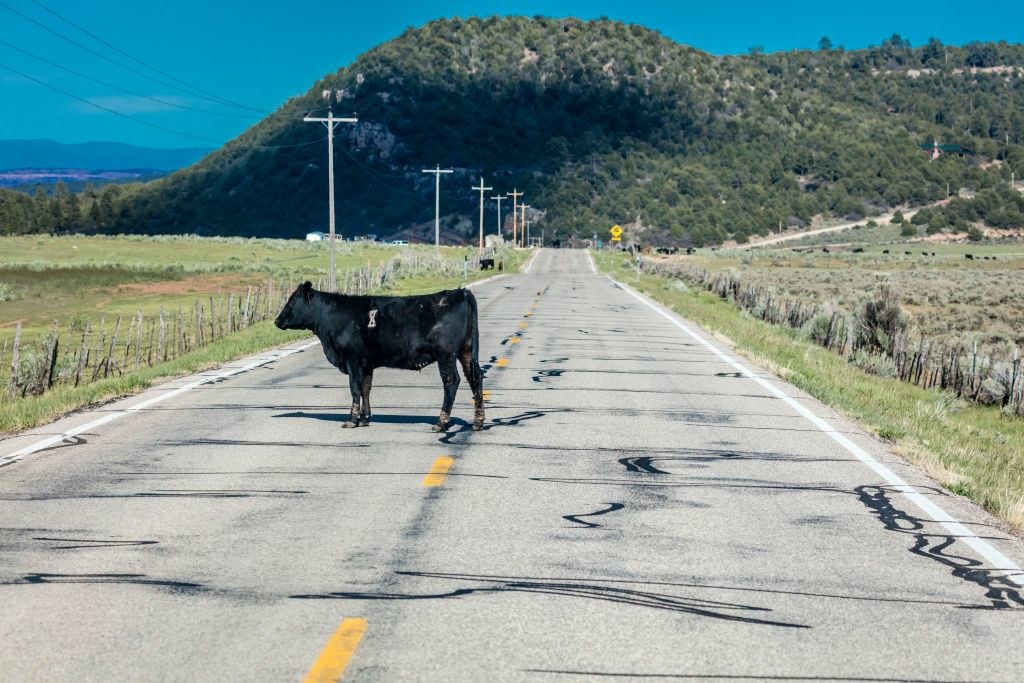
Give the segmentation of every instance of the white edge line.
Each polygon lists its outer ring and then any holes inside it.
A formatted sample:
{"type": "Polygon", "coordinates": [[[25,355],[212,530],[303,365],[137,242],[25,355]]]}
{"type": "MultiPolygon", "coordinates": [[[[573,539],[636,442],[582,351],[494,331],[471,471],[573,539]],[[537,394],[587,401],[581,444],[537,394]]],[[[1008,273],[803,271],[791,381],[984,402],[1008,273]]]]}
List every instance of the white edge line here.
{"type": "Polygon", "coordinates": [[[505,273],[504,274],[494,275],[484,279],[476,280],[463,286],[466,288],[471,288],[475,286],[487,283],[503,278],[508,277],[509,274],[505,273]]]}
{"type": "Polygon", "coordinates": [[[711,343],[698,335],[676,317],[650,301],[627,285],[607,276],[610,281],[619,286],[626,292],[662,316],[746,377],[753,380],[791,407],[875,472],[912,502],[933,521],[942,525],[949,533],[969,546],[990,564],[996,570],[1002,572],[1017,585],[1024,585],[1024,571],[1016,564],[917,490],[806,407],[764,379],[756,375],[721,351],[711,343]]]}
{"type": "Polygon", "coordinates": [[[530,270],[532,267],[534,262],[539,254],[541,250],[538,249],[529,260],[521,272],[525,274],[529,274],[530,270]]]}
{"type": "Polygon", "coordinates": [[[585,251],[590,265],[591,272],[595,274],[598,273],[596,266],[591,253],[589,249],[585,251]]]}
{"type": "Polygon", "coordinates": [[[212,383],[228,377],[246,372],[255,368],[281,359],[312,347],[321,343],[317,340],[283,351],[275,352],[269,356],[262,356],[244,366],[229,369],[214,375],[209,375],[168,392],[146,400],[122,410],[111,413],[57,435],[39,441],[0,458],[0,467],[14,463],[33,453],[67,441],[82,433],[130,414],[134,413],[203,385],[212,383]]]}

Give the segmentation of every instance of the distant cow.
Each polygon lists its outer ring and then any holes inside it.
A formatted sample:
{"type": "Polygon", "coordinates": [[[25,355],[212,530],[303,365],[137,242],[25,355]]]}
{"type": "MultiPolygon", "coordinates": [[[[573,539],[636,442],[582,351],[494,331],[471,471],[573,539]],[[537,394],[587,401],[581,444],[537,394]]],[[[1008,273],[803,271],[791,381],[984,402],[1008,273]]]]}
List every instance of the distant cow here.
{"type": "Polygon", "coordinates": [[[852,249],[853,254],[854,253],[862,253],[864,252],[864,248],[858,247],[856,247],[852,249]]]}
{"type": "Polygon", "coordinates": [[[887,249],[886,249],[881,253],[885,254],[889,254],[891,252],[887,249]]]}
{"type": "Polygon", "coordinates": [[[965,254],[965,258],[968,260],[973,260],[974,258],[972,254],[965,254]]]}
{"type": "Polygon", "coordinates": [[[483,429],[484,415],[482,386],[483,374],[478,362],[479,337],[477,304],[474,295],[466,289],[450,290],[427,295],[400,297],[339,295],[315,290],[310,282],[304,282],[290,297],[274,322],[279,329],[311,329],[320,340],[327,359],[344,374],[348,375],[352,401],[350,417],[343,427],[368,426],[371,416],[369,397],[374,369],[380,367],[419,370],[437,361],[444,389],[443,406],[433,431],[443,431],[448,427],[453,404],[460,381],[456,365],[457,358],[473,392],[475,410],[473,430],[483,429]]]}
{"type": "Polygon", "coordinates": [[[483,270],[493,269],[495,265],[493,258],[482,258],[480,261],[480,269],[483,270]]]}

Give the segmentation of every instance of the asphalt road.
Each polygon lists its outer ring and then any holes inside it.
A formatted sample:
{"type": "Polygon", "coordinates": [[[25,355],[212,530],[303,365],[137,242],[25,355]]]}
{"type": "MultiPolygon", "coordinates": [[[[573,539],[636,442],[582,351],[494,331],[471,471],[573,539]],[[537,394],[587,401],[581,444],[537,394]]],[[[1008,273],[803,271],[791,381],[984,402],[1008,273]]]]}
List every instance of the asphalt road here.
{"type": "Polygon", "coordinates": [[[314,346],[287,356],[265,355],[207,375],[208,383],[175,393],[195,377],[1,443],[0,459],[20,450],[24,457],[0,468],[0,679],[5,681],[224,680],[285,681],[343,670],[348,681],[756,680],[1017,681],[1024,679],[1024,597],[1008,571],[1024,562],[1024,546],[979,509],[941,490],[870,437],[799,391],[736,357],[718,343],[594,272],[585,252],[544,250],[526,275],[507,275],[477,286],[488,399],[486,431],[473,433],[469,386],[461,386],[449,434],[431,433],[442,396],[435,366],[419,372],[379,370],[375,376],[373,425],[346,431],[347,383],[314,346]],[[27,446],[84,425],[83,432],[35,453],[27,446]]]}

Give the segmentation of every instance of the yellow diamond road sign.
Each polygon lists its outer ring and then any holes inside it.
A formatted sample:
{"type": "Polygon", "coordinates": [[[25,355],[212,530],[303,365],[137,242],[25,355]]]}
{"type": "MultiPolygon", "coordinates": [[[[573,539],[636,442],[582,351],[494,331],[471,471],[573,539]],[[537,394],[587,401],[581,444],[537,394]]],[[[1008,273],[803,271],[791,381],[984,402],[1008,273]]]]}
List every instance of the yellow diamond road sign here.
{"type": "Polygon", "coordinates": [[[621,235],[623,231],[619,225],[615,225],[609,230],[613,238],[618,239],[621,235]]]}

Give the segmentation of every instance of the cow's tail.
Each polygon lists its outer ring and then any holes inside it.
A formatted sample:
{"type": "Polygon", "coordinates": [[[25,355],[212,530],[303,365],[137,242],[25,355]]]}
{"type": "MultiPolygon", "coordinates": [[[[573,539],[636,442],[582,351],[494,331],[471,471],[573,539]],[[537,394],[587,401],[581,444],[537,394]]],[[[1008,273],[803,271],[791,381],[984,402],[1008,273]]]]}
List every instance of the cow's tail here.
{"type": "Polygon", "coordinates": [[[469,334],[471,347],[472,363],[474,368],[479,368],[479,336],[478,307],[476,299],[472,291],[466,289],[465,294],[470,307],[469,334]]]}
{"type": "Polygon", "coordinates": [[[474,416],[473,429],[477,431],[482,430],[485,418],[483,400],[483,373],[479,364],[479,326],[477,301],[473,293],[465,289],[470,311],[469,330],[470,354],[469,363],[464,365],[464,369],[468,370],[467,377],[474,392],[474,416]]]}

